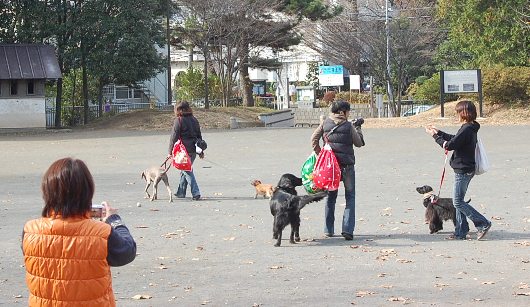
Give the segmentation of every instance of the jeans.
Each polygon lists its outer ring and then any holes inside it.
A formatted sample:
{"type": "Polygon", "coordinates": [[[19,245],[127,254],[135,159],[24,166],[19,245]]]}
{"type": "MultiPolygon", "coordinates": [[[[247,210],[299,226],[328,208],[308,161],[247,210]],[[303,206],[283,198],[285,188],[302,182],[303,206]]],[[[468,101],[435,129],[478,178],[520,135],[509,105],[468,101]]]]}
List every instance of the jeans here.
{"type": "Polygon", "coordinates": [[[464,201],[464,198],[471,180],[474,176],[474,173],[463,174],[455,173],[455,179],[453,199],[454,206],[456,210],[456,224],[455,235],[457,238],[464,239],[469,231],[469,225],[467,219],[468,217],[473,222],[475,227],[480,231],[488,227],[490,223],[484,216],[474,209],[471,205],[464,201]]]}
{"type": "MultiPolygon", "coordinates": [[[[355,224],[355,170],[354,165],[350,165],[341,169],[341,180],[344,184],[346,205],[343,216],[342,225],[342,233],[353,235],[355,224]]],[[[325,224],[324,233],[334,235],[335,208],[338,190],[334,191],[329,191],[325,207],[325,224]]]]}
{"type": "MultiPolygon", "coordinates": [[[[186,196],[186,192],[188,183],[190,184],[191,189],[192,197],[195,197],[200,196],[200,191],[192,169],[191,171],[181,171],[179,185],[177,191],[176,196],[180,198],[184,198],[186,196]]],[[[196,157],[196,153],[191,153],[190,156],[193,165],[193,163],[196,157]]]]}

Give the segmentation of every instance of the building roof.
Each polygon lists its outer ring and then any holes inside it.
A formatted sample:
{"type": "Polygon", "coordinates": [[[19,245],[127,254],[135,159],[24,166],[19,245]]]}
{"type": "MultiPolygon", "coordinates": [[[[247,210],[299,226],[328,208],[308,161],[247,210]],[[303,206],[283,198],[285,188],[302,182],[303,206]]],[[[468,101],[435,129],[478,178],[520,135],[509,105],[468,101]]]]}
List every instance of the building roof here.
{"type": "Polygon", "coordinates": [[[36,44],[0,44],[0,80],[15,79],[57,79],[62,77],[53,46],[36,44]]]}

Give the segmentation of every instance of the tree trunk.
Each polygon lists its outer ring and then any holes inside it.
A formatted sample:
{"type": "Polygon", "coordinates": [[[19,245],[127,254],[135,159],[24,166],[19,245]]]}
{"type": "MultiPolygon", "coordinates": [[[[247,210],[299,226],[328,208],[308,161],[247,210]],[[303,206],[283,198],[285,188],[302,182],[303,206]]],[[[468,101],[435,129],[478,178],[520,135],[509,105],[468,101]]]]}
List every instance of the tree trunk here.
{"type": "Polygon", "coordinates": [[[208,54],[208,49],[207,47],[203,49],[204,61],[204,95],[205,93],[204,101],[204,107],[205,109],[209,109],[209,91],[208,72],[208,60],[207,62],[208,54]]]}
{"type": "Polygon", "coordinates": [[[98,109],[99,117],[102,117],[103,111],[103,86],[104,82],[103,78],[99,78],[98,83],[98,98],[97,96],[98,104],[98,109]]]}
{"type": "Polygon", "coordinates": [[[253,91],[253,86],[249,76],[248,56],[249,52],[248,45],[245,45],[242,51],[243,56],[241,58],[239,76],[240,74],[240,85],[242,89],[242,93],[243,105],[249,107],[254,106],[253,91]]]}
{"type": "Polygon", "coordinates": [[[86,63],[86,58],[85,51],[82,43],[81,48],[81,53],[82,85],[83,106],[84,112],[84,125],[88,124],[89,119],[88,91],[88,81],[86,63]]]}

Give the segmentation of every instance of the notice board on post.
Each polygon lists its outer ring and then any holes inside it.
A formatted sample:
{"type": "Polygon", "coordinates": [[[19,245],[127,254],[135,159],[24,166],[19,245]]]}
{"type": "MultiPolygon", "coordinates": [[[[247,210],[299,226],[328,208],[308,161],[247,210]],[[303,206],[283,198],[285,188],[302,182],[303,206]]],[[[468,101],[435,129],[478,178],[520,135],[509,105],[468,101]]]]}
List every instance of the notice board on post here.
{"type": "Polygon", "coordinates": [[[440,93],[441,113],[441,117],[444,117],[444,94],[467,93],[478,93],[479,99],[479,116],[483,118],[482,101],[482,90],[481,69],[470,69],[466,70],[440,70],[440,93]]]}
{"type": "Polygon", "coordinates": [[[334,66],[319,66],[319,73],[318,78],[321,86],[344,86],[344,70],[342,65],[336,65],[334,66]]]}

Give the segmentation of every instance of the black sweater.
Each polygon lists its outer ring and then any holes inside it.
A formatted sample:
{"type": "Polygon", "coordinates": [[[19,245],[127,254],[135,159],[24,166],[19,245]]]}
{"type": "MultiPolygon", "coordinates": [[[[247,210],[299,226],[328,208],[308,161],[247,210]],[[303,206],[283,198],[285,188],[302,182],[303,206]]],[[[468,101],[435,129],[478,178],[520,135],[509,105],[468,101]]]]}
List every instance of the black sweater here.
{"type": "Polygon", "coordinates": [[[450,161],[450,166],[454,169],[455,173],[470,173],[475,171],[475,149],[477,141],[477,133],[480,128],[480,124],[474,121],[472,122],[463,124],[455,135],[448,134],[440,130],[433,137],[437,143],[441,146],[446,142],[445,147],[446,150],[453,151],[450,161]]]}

